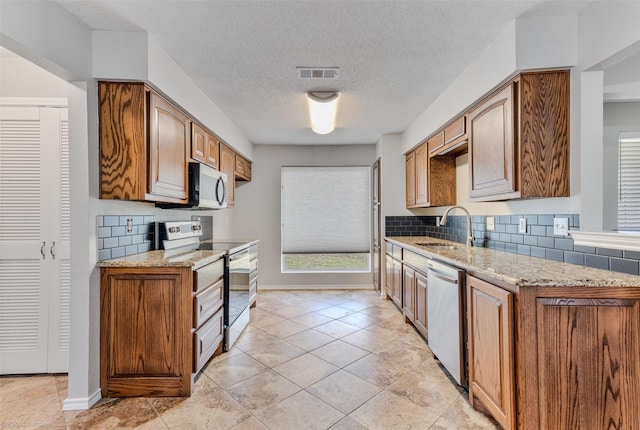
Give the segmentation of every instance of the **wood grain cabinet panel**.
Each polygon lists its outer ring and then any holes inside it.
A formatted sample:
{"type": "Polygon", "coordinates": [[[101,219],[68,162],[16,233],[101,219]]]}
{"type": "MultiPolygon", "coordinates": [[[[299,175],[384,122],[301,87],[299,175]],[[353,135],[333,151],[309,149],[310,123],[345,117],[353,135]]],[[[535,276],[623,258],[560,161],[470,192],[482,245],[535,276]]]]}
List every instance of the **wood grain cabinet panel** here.
{"type": "Polygon", "coordinates": [[[515,429],[514,335],[513,294],[481,280],[467,275],[468,313],[468,348],[469,398],[471,405],[480,409],[486,409],[504,429],[515,429]],[[478,401],[482,405],[475,405],[478,401]]]}
{"type": "Polygon", "coordinates": [[[188,186],[187,150],[190,137],[190,119],[166,100],[150,91],[150,110],[149,119],[150,123],[149,150],[149,191],[152,196],[149,200],[166,197],[186,201],[188,194],[187,186],[188,186]]]}
{"type": "Polygon", "coordinates": [[[157,94],[139,83],[99,82],[100,191],[100,199],[115,199],[183,203],[187,201],[188,159],[188,150],[190,146],[190,120],[180,110],[157,94]]]}
{"type": "Polygon", "coordinates": [[[470,196],[471,201],[491,201],[518,198],[549,197],[569,197],[569,70],[522,73],[511,82],[491,95],[469,112],[470,196]]]}
{"type": "Polygon", "coordinates": [[[198,124],[192,123],[191,146],[191,158],[208,165],[218,170],[219,146],[219,142],[216,137],[200,126],[198,124]]]}
{"type": "Polygon", "coordinates": [[[205,158],[204,162],[214,168],[219,170],[219,140],[214,136],[207,132],[206,139],[205,154],[205,158]]]}
{"type": "Polygon", "coordinates": [[[509,194],[516,191],[516,179],[514,151],[514,123],[515,119],[513,111],[514,95],[514,86],[510,84],[492,96],[469,114],[470,130],[470,197],[475,198],[484,196],[509,194]]]}
{"type": "Polygon", "coordinates": [[[415,277],[415,316],[414,325],[423,336],[428,339],[427,315],[427,289],[428,287],[426,275],[416,270],[415,277]]]}
{"type": "Polygon", "coordinates": [[[406,194],[406,208],[415,207],[416,203],[416,171],[415,150],[406,155],[405,164],[405,168],[406,184],[405,188],[406,194]]]}
{"type": "Polygon", "coordinates": [[[103,397],[142,396],[190,396],[192,368],[192,340],[190,336],[192,324],[191,268],[127,268],[123,269],[103,269],[101,273],[101,388],[103,397]]]}
{"type": "Polygon", "coordinates": [[[441,132],[420,145],[414,150],[406,155],[406,208],[413,208],[454,205],[456,200],[455,156],[430,156],[430,148],[437,145],[441,145],[443,133],[441,132]]]}
{"type": "Polygon", "coordinates": [[[416,271],[412,268],[404,264],[403,269],[403,285],[402,289],[403,293],[403,314],[406,322],[414,323],[415,319],[415,306],[416,284],[415,282],[416,278],[416,271]]]}
{"type": "Polygon", "coordinates": [[[614,298],[538,297],[536,301],[537,336],[537,356],[540,392],[539,403],[540,428],[568,429],[573,428],[634,428],[640,424],[640,335],[640,298],[614,298]]]}
{"type": "Polygon", "coordinates": [[[231,148],[220,142],[220,171],[227,175],[227,207],[235,207],[235,153],[231,148]]]}
{"type": "Polygon", "coordinates": [[[424,206],[429,205],[429,192],[428,182],[429,174],[428,170],[429,164],[428,149],[426,144],[421,144],[415,151],[415,206],[424,206]]]}

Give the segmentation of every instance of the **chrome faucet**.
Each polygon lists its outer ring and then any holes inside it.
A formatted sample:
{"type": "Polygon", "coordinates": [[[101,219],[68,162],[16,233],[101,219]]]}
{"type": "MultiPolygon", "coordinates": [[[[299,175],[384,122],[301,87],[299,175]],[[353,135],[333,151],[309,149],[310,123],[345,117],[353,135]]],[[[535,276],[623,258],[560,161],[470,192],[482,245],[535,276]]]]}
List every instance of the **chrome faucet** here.
{"type": "Polygon", "coordinates": [[[439,223],[440,226],[445,226],[448,218],[449,213],[454,209],[458,208],[462,210],[466,213],[468,225],[467,238],[467,246],[473,246],[474,241],[473,232],[470,213],[467,209],[462,206],[453,206],[448,208],[447,208],[442,217],[439,223]]]}

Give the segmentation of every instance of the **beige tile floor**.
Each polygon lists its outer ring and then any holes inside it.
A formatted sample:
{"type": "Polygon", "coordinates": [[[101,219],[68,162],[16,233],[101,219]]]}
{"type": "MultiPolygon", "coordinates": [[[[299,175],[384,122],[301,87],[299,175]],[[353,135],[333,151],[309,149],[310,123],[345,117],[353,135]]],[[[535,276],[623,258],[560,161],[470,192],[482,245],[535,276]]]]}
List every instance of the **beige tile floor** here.
{"type": "Polygon", "coordinates": [[[284,429],[496,429],[496,423],[471,409],[465,392],[453,384],[433,357],[425,342],[410,325],[404,323],[399,310],[389,301],[380,298],[372,291],[335,290],[331,291],[265,291],[260,293],[257,307],[251,311],[251,322],[232,350],[214,358],[198,377],[193,395],[189,398],[144,398],[104,399],[89,411],[61,412],[61,405],[66,396],[67,377],[54,375],[0,378],[0,429],[22,428],[111,429],[121,428],[160,429],[284,429]]]}

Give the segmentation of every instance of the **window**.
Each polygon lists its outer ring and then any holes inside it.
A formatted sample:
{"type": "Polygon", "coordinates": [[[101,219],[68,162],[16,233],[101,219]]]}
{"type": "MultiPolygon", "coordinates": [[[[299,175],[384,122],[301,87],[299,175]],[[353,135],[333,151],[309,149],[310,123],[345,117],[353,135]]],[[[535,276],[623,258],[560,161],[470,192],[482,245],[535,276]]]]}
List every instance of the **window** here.
{"type": "Polygon", "coordinates": [[[346,167],[281,167],[281,225],[282,247],[282,272],[370,272],[370,217],[371,213],[370,196],[370,168],[366,166],[350,166],[346,167]]]}
{"type": "Polygon", "coordinates": [[[618,216],[618,230],[640,232],[640,133],[621,133],[619,139],[619,161],[618,165],[619,181],[618,216]]]}

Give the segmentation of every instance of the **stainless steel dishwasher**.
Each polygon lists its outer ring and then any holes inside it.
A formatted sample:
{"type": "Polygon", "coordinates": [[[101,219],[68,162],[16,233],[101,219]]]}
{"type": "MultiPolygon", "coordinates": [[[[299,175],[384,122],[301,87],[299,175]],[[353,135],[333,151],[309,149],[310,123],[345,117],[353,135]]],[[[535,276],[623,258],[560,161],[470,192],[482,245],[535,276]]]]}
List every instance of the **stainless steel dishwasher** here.
{"type": "Polygon", "coordinates": [[[464,336],[464,271],[454,267],[435,261],[430,261],[427,274],[428,344],[433,353],[459,385],[466,385],[465,357],[463,344],[464,336]]]}

